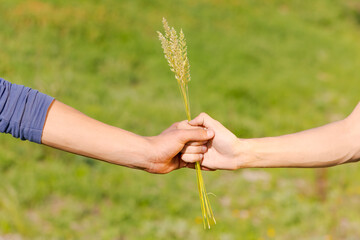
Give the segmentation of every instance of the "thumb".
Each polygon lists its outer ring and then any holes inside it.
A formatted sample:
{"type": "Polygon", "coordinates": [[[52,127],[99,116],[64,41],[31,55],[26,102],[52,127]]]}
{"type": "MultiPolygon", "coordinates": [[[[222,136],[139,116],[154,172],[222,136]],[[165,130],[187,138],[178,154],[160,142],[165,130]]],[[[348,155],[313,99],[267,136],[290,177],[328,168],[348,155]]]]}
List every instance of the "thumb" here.
{"type": "Polygon", "coordinates": [[[197,128],[195,129],[186,129],[178,130],[178,137],[184,144],[191,141],[195,142],[206,141],[207,141],[213,138],[215,134],[213,130],[209,129],[197,128]]]}

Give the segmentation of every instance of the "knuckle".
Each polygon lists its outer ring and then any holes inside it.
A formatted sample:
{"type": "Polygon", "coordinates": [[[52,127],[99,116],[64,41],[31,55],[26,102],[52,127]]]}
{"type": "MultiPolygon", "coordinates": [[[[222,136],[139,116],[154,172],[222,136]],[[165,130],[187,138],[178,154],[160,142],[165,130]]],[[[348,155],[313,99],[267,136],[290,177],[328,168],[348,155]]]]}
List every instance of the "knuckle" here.
{"type": "Polygon", "coordinates": [[[194,159],[194,154],[183,154],[181,158],[182,158],[183,161],[192,163],[198,160],[195,158],[194,159]]]}
{"type": "Polygon", "coordinates": [[[203,149],[202,146],[194,146],[193,149],[194,152],[197,153],[203,153],[203,149]]]}
{"type": "Polygon", "coordinates": [[[172,124],[171,127],[177,128],[179,126],[179,122],[176,122],[172,124]]]}
{"type": "Polygon", "coordinates": [[[199,115],[199,116],[204,117],[208,116],[205,112],[201,112],[199,115]]]}
{"type": "Polygon", "coordinates": [[[185,120],[184,120],[180,122],[179,122],[177,126],[179,128],[186,128],[188,124],[189,123],[185,120]]]}

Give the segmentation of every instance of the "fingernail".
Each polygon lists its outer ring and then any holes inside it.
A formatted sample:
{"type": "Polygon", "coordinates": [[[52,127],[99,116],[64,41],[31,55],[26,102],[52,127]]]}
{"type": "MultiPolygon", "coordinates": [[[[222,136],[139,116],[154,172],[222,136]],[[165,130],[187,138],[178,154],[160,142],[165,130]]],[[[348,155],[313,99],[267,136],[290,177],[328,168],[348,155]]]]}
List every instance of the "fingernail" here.
{"type": "Polygon", "coordinates": [[[213,131],[209,129],[207,131],[207,136],[210,137],[214,136],[214,131],[213,131]]]}
{"type": "Polygon", "coordinates": [[[207,147],[206,146],[202,146],[202,151],[205,152],[207,151],[207,147]]]}

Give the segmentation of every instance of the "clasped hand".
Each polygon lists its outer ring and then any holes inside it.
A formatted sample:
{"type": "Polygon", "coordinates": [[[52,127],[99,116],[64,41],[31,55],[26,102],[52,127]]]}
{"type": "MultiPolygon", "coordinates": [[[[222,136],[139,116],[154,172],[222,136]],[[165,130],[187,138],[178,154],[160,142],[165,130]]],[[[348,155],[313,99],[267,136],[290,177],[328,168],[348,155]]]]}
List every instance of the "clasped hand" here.
{"type": "Polygon", "coordinates": [[[194,168],[195,162],[201,162],[202,170],[228,169],[233,170],[238,168],[237,159],[237,148],[239,140],[235,135],[228,130],[220,123],[209,116],[205,113],[201,113],[199,116],[189,122],[185,121],[176,123],[157,136],[148,138],[151,143],[152,154],[149,155],[154,157],[149,160],[149,166],[145,170],[152,173],[166,173],[176,169],[185,167],[194,168]]]}

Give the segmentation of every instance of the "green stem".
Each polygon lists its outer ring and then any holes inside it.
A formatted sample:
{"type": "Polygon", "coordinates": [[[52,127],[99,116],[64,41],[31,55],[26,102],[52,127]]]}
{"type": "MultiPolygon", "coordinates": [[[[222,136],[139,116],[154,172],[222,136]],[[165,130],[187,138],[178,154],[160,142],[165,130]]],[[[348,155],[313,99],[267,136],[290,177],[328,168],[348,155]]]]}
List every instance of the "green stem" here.
{"type": "MultiPolygon", "coordinates": [[[[201,167],[199,162],[195,162],[195,166],[197,178],[197,182],[200,200],[202,215],[204,228],[206,228],[206,224],[210,230],[210,224],[214,224],[216,223],[211,207],[206,191],[201,171],[201,167]]],[[[187,84],[183,84],[179,83],[179,89],[183,98],[183,101],[188,121],[192,120],[191,119],[189,100],[188,88],[187,84]]]]}

